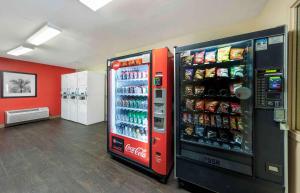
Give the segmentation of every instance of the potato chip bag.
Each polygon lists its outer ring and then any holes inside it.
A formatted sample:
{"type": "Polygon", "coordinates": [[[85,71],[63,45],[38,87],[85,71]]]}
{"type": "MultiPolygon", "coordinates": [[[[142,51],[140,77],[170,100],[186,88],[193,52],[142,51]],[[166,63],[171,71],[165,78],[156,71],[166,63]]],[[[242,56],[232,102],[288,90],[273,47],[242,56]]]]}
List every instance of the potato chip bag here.
{"type": "Polygon", "coordinates": [[[209,68],[205,70],[205,78],[214,78],[216,74],[216,68],[209,68]]]}
{"type": "Polygon", "coordinates": [[[203,95],[205,91],[205,86],[195,86],[195,95],[203,95]]]}
{"type": "Polygon", "coordinates": [[[242,60],[244,57],[244,49],[242,48],[231,48],[230,53],[230,60],[242,60]]]}
{"type": "Polygon", "coordinates": [[[209,51],[205,53],[205,63],[215,63],[216,61],[216,50],[211,50],[213,51],[209,51]]]}
{"type": "Polygon", "coordinates": [[[197,69],[195,72],[195,74],[194,79],[197,80],[203,80],[205,75],[205,70],[197,69]]]}
{"type": "Polygon", "coordinates": [[[217,68],[217,77],[229,77],[228,69],[226,68],[217,68]]]}
{"type": "Polygon", "coordinates": [[[195,109],[198,110],[204,110],[205,106],[204,108],[205,104],[204,100],[197,100],[196,102],[195,109]]]}
{"type": "Polygon", "coordinates": [[[203,64],[205,59],[205,51],[201,51],[201,52],[196,53],[194,57],[194,64],[203,64]]]}
{"type": "Polygon", "coordinates": [[[193,75],[194,69],[185,69],[185,80],[193,80],[193,75]]]}
{"type": "Polygon", "coordinates": [[[220,48],[218,49],[217,58],[217,62],[225,62],[230,60],[230,58],[229,58],[231,46],[226,47],[220,48]]]}

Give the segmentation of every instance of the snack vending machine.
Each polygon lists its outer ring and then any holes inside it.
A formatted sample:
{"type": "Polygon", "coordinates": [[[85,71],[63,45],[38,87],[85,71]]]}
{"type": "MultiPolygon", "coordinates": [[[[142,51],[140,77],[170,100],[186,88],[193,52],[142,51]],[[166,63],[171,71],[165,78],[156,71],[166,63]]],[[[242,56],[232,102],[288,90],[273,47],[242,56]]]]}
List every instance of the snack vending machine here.
{"type": "Polygon", "coordinates": [[[286,38],[285,27],[276,28],[212,41],[183,47],[175,47],[175,115],[176,139],[175,174],[181,186],[185,182],[189,182],[218,193],[280,193],[287,192],[287,152],[286,99],[286,38]]]}
{"type": "Polygon", "coordinates": [[[113,156],[124,160],[159,176],[162,182],[166,182],[168,176],[173,166],[173,108],[173,65],[173,56],[166,47],[164,48],[111,59],[108,60],[108,79],[108,123],[107,127],[108,131],[108,152],[113,156]]]}

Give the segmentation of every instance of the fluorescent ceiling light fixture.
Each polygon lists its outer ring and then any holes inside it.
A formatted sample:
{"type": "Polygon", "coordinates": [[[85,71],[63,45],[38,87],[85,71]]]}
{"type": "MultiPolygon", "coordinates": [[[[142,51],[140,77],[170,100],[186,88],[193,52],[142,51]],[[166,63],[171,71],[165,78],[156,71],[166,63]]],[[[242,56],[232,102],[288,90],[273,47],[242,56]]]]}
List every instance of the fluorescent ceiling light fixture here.
{"type": "Polygon", "coordinates": [[[86,6],[93,10],[94,11],[96,11],[102,7],[103,7],[107,4],[111,2],[113,0],[78,0],[86,6]]]}
{"type": "Polygon", "coordinates": [[[47,24],[47,25],[43,27],[37,32],[28,39],[27,42],[33,45],[38,46],[44,43],[53,38],[62,32],[59,29],[52,27],[47,24]]]}
{"type": "Polygon", "coordinates": [[[33,50],[33,48],[26,47],[22,46],[20,46],[16,48],[7,52],[7,54],[15,56],[19,56],[27,53],[33,50]]]}

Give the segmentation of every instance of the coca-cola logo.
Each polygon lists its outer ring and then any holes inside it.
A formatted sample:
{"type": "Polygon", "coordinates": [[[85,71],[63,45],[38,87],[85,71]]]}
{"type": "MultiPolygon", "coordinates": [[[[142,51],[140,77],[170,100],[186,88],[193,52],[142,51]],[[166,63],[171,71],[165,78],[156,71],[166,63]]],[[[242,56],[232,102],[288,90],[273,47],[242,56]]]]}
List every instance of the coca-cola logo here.
{"type": "Polygon", "coordinates": [[[146,157],[146,149],[139,147],[133,147],[129,144],[127,144],[125,148],[125,151],[128,152],[132,153],[132,154],[136,155],[145,159],[146,157]]]}

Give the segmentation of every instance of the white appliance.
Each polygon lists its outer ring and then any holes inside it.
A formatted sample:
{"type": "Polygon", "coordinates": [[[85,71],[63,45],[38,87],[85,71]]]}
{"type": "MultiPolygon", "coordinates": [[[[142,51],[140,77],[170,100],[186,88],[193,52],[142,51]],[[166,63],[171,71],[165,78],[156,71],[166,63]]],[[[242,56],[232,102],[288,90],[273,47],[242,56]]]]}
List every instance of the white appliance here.
{"type": "Polygon", "coordinates": [[[103,121],[105,120],[105,75],[103,74],[87,71],[83,71],[74,73],[62,75],[62,91],[61,114],[62,118],[68,120],[88,125],[103,121]]]}
{"type": "Polygon", "coordinates": [[[46,119],[50,118],[49,117],[49,108],[47,107],[43,107],[39,108],[27,109],[15,110],[5,111],[5,124],[6,126],[10,126],[19,124],[29,122],[46,119]]]}

